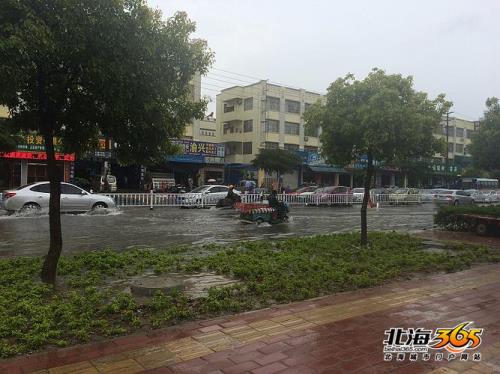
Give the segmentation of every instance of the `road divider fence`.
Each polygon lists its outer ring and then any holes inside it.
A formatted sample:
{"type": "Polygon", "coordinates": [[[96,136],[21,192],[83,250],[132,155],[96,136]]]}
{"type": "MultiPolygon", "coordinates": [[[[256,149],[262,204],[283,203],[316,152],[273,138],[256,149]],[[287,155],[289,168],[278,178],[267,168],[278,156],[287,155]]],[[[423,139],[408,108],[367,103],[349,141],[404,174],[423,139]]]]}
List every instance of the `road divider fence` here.
{"type": "MultiPolygon", "coordinates": [[[[213,194],[193,194],[187,193],[183,194],[165,193],[106,193],[105,195],[114,199],[116,205],[120,207],[148,207],[152,209],[155,207],[171,207],[194,208],[201,208],[215,206],[222,196],[213,194]]],[[[355,197],[351,194],[315,194],[307,195],[279,194],[278,199],[292,206],[348,206],[362,203],[362,197],[355,197]]],[[[371,196],[371,205],[399,205],[418,204],[422,203],[421,195],[417,194],[378,194],[371,196]]],[[[241,194],[242,203],[257,203],[267,200],[267,195],[259,194],[241,194]]]]}

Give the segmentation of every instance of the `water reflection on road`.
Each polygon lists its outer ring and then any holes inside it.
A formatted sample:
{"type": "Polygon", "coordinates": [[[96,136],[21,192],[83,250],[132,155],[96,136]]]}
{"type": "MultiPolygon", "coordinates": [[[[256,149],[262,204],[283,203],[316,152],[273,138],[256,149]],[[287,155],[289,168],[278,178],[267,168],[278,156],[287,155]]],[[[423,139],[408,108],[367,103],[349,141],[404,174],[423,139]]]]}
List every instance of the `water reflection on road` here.
{"type": "MultiPolygon", "coordinates": [[[[218,211],[213,208],[186,210],[174,208],[158,208],[152,211],[145,208],[123,208],[117,211],[78,215],[62,215],[64,253],[75,253],[94,249],[111,248],[119,250],[139,246],[166,247],[172,244],[181,244],[226,243],[241,240],[250,240],[349,231],[359,229],[359,205],[347,208],[292,207],[290,223],[272,226],[264,224],[259,226],[243,224],[237,220],[238,214],[233,211],[218,211]]],[[[20,256],[45,254],[48,247],[48,216],[27,217],[0,215],[0,256],[20,256]]],[[[369,225],[370,229],[411,231],[432,228],[432,216],[435,210],[434,203],[417,206],[391,206],[369,209],[369,225]]]]}

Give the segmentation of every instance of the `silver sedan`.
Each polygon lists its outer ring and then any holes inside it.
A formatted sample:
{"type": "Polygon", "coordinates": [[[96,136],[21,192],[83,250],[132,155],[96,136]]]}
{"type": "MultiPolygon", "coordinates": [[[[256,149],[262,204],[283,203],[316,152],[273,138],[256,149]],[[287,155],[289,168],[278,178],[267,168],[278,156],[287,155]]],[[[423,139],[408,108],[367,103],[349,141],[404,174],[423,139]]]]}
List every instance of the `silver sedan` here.
{"type": "MultiPolygon", "coordinates": [[[[3,193],[3,201],[2,208],[8,211],[20,211],[25,212],[38,211],[49,207],[50,191],[50,186],[49,182],[38,182],[32,184],[20,187],[14,190],[8,190],[3,193]]],[[[112,198],[98,194],[92,194],[74,185],[62,182],[61,185],[61,212],[83,212],[99,208],[115,208],[115,203],[112,198]]]]}

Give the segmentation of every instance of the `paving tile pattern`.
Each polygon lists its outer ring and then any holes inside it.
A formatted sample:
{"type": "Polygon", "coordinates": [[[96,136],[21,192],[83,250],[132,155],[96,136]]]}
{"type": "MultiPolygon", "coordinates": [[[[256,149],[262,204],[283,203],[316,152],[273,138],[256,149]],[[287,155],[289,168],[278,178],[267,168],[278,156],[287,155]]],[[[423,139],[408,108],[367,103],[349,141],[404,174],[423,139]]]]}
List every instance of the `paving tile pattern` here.
{"type": "Polygon", "coordinates": [[[187,324],[155,331],[145,335],[133,335],[105,342],[43,353],[0,362],[0,373],[135,373],[139,372],[160,373],[346,373],[491,373],[500,372],[500,265],[486,265],[458,273],[429,276],[370,289],[360,290],[233,316],[187,324]],[[385,329],[397,326],[434,328],[454,325],[469,320],[485,330],[481,347],[482,362],[384,362],[382,352],[385,329]]]}

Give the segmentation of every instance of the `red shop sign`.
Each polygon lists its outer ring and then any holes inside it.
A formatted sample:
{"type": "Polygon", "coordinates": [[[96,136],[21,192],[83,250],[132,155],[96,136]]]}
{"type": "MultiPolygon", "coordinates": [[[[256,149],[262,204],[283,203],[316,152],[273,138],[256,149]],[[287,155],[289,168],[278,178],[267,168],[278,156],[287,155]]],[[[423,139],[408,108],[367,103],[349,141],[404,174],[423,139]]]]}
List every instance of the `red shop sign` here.
{"type": "MultiPolygon", "coordinates": [[[[42,160],[46,160],[47,156],[45,152],[33,152],[16,151],[12,152],[3,152],[5,153],[0,152],[0,157],[14,159],[19,159],[42,160]]],[[[75,161],[75,154],[69,154],[55,153],[55,157],[57,161],[75,161]]]]}

